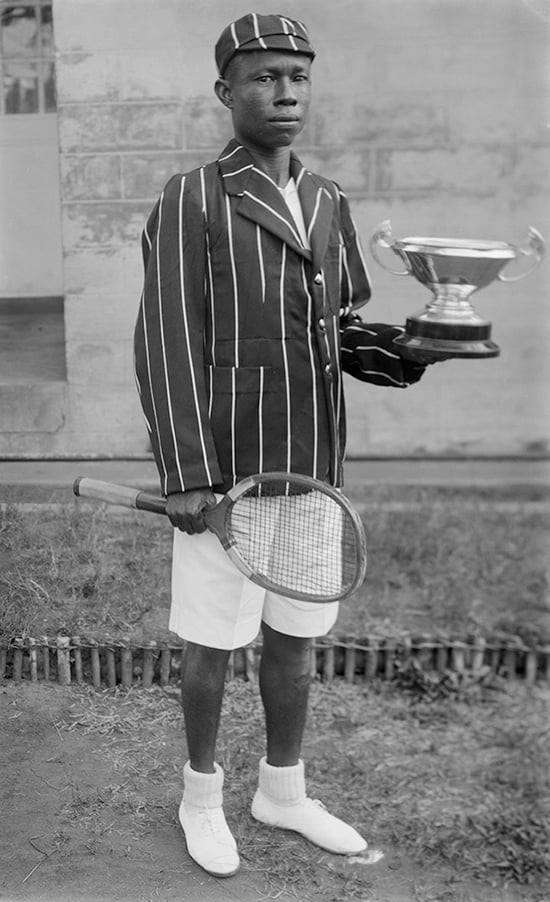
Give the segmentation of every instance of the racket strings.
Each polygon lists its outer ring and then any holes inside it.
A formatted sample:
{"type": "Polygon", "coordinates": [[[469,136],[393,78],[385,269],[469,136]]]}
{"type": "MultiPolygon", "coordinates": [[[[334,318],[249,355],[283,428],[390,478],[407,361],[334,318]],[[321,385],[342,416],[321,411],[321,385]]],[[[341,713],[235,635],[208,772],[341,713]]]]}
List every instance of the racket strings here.
{"type": "Polygon", "coordinates": [[[335,499],[321,491],[289,492],[287,484],[257,487],[236,501],[231,511],[230,530],[235,549],[257,575],[284,594],[284,589],[299,593],[306,597],[323,599],[338,595],[355,581],[357,575],[359,548],[356,530],[349,514],[335,499]]]}

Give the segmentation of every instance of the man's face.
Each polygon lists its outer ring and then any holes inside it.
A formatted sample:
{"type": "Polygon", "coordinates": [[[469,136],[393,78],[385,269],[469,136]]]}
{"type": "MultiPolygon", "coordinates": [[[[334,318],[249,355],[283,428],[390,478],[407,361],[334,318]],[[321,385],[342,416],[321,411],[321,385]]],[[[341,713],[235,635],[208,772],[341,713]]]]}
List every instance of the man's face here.
{"type": "Polygon", "coordinates": [[[236,138],[247,147],[263,151],[291,145],[304,126],[310,101],[311,87],[310,73],[312,60],[306,55],[293,52],[259,50],[238,53],[231,62],[225,77],[216,83],[216,92],[221,101],[231,110],[236,138]]]}

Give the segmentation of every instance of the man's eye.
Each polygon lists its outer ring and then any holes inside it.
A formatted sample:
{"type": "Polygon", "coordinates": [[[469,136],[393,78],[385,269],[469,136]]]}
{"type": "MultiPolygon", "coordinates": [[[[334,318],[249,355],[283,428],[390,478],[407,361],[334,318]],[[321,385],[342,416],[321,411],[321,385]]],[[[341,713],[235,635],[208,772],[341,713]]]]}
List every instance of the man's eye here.
{"type": "Polygon", "coordinates": [[[264,76],[259,76],[256,80],[260,83],[265,84],[271,81],[273,78],[269,75],[262,75],[264,76]]]}

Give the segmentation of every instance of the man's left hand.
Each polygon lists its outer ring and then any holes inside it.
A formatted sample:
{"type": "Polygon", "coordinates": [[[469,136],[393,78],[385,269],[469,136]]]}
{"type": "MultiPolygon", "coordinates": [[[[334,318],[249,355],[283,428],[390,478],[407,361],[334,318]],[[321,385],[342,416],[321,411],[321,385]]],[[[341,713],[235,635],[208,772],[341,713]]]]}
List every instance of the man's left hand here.
{"type": "Polygon", "coordinates": [[[452,358],[452,354],[444,355],[440,353],[434,353],[427,351],[414,351],[414,356],[402,355],[405,359],[420,366],[427,366],[435,363],[444,361],[452,358]]]}

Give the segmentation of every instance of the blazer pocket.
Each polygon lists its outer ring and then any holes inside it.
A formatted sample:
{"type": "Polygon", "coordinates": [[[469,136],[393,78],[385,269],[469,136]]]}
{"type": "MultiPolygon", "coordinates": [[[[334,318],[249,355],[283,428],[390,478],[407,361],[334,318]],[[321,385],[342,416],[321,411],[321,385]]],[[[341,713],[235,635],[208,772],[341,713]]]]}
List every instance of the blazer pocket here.
{"type": "Polygon", "coordinates": [[[211,426],[222,473],[233,474],[240,478],[263,469],[283,469],[286,458],[286,395],[283,370],[270,367],[225,367],[207,366],[207,390],[209,394],[209,409],[211,426]]]}

